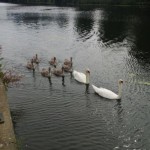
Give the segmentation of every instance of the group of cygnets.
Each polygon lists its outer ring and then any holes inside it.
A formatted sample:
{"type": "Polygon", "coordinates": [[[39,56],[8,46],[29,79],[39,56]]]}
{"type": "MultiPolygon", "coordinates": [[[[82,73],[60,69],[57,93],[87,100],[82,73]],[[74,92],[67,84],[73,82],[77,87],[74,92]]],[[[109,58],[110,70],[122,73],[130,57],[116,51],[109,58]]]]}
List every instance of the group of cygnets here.
{"type": "MultiPolygon", "coordinates": [[[[56,57],[53,57],[49,62],[50,65],[54,67],[53,71],[52,69],[51,71],[51,67],[45,68],[44,67],[41,71],[41,75],[50,79],[50,84],[51,82],[51,75],[54,74],[54,75],[62,77],[62,81],[64,82],[64,71],[67,72],[71,73],[71,77],[73,74],[74,79],[81,83],[85,84],[86,86],[86,91],[88,91],[90,80],[89,82],[90,76],[90,70],[88,69],[86,69],[85,73],[79,72],[75,70],[72,69],[73,65],[72,58],[71,56],[69,61],[69,59],[65,59],[61,68],[57,68],[58,61],[57,63],[56,57]]],[[[107,89],[101,87],[99,88],[92,84],[92,86],[95,92],[96,93],[102,97],[109,99],[121,99],[122,92],[122,88],[123,80],[120,79],[118,82],[119,90],[118,89],[118,94],[116,94],[113,92],[107,89]]],[[[40,61],[37,54],[31,59],[31,61],[27,63],[26,67],[31,70],[35,71],[35,65],[33,64],[39,64],[40,62],[40,61]]]]}
{"type": "MultiPolygon", "coordinates": [[[[58,61],[57,63],[56,57],[53,57],[49,62],[50,65],[54,67],[54,68],[52,71],[50,66],[47,68],[43,68],[41,71],[41,75],[44,77],[50,77],[52,73],[53,74],[57,76],[64,76],[64,71],[67,72],[72,72],[72,56],[69,61],[69,59],[65,59],[63,64],[61,68],[57,68],[58,61]]],[[[32,60],[28,62],[26,66],[28,69],[35,71],[35,65],[33,64],[39,64],[40,62],[40,61],[37,54],[31,59],[32,60]]]]}
{"type": "MultiPolygon", "coordinates": [[[[48,78],[51,84],[52,84],[51,79],[52,74],[56,75],[54,76],[62,77],[62,83],[64,86],[64,76],[65,78],[64,72],[70,72],[71,76],[72,74],[72,65],[73,65],[72,61],[72,57],[71,56],[69,61],[69,59],[65,59],[61,68],[57,68],[58,64],[57,59],[56,61],[56,57],[52,57],[50,61],[48,61],[51,66],[53,66],[53,71],[50,66],[46,68],[42,68],[42,70],[40,72],[42,76],[48,78]]],[[[28,69],[33,70],[34,73],[36,66],[36,65],[40,63],[40,61],[37,54],[31,59],[32,60],[28,62],[26,66],[28,69]]]]}

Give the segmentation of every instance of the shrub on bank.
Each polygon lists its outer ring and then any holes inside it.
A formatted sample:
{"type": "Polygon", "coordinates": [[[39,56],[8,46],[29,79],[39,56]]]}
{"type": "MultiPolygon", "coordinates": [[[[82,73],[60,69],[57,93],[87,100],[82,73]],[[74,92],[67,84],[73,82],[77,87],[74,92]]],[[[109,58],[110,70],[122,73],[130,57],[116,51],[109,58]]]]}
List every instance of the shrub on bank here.
{"type": "Polygon", "coordinates": [[[8,88],[8,86],[11,82],[12,84],[16,83],[20,81],[22,77],[22,75],[20,75],[14,70],[9,69],[5,70],[3,68],[2,62],[3,58],[1,56],[2,48],[0,45],[0,82],[4,84],[6,88],[7,86],[8,88]]]}

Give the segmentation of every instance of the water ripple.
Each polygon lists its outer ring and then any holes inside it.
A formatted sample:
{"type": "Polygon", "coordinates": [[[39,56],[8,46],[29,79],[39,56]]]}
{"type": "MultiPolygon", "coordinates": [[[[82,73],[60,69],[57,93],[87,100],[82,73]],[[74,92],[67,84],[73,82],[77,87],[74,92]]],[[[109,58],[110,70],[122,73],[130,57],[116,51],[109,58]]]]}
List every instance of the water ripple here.
{"type": "Polygon", "coordinates": [[[8,89],[8,98],[15,126],[15,131],[18,137],[21,138],[21,145],[22,149],[30,149],[35,150],[42,149],[46,150],[55,149],[68,150],[66,149],[97,150],[101,150],[119,149],[123,150],[132,149],[149,149],[149,130],[150,126],[149,109],[150,104],[149,93],[149,55],[149,12],[144,9],[138,9],[126,7],[106,7],[90,9],[63,7],[41,6],[24,6],[17,5],[13,6],[5,6],[0,9],[0,18],[1,22],[0,27],[0,39],[2,47],[2,55],[5,59],[6,68],[14,68],[23,74],[22,84],[8,89]],[[108,88],[116,93],[118,92],[118,79],[122,78],[124,81],[122,97],[121,101],[110,101],[95,94],[91,86],[89,88],[89,94],[85,94],[85,85],[80,84],[70,77],[70,74],[65,74],[65,86],[62,85],[62,79],[52,75],[52,84],[51,86],[46,78],[41,77],[40,70],[44,67],[49,67],[48,61],[56,55],[60,68],[65,58],[73,57],[73,68],[84,73],[86,68],[90,68],[91,75],[90,78],[90,84],[94,84],[97,86],[108,88]],[[41,61],[34,73],[26,69],[25,64],[37,53],[41,61]]]}

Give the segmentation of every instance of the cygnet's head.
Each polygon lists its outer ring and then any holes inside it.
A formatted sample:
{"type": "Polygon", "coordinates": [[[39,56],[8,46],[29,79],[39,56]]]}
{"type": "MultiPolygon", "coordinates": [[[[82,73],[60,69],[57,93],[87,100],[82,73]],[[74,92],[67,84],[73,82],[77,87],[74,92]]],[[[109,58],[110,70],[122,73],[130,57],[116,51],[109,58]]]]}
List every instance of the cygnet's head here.
{"type": "Polygon", "coordinates": [[[119,84],[123,84],[123,80],[121,79],[119,79],[119,84]]]}

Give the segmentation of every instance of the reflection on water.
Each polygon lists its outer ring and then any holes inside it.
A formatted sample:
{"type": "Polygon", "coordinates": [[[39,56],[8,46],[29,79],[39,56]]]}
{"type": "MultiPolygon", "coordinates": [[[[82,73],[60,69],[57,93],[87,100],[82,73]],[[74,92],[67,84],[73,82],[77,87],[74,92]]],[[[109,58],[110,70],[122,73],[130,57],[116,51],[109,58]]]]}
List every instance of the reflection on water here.
{"type": "MultiPolygon", "coordinates": [[[[131,49],[130,54],[137,59],[138,63],[142,63],[143,66],[147,64],[147,63],[150,64],[150,53],[149,48],[150,50],[149,39],[148,37],[150,33],[150,30],[145,31],[147,30],[144,29],[148,29],[149,25],[150,27],[150,22],[148,21],[146,16],[140,15],[139,18],[140,22],[137,22],[133,25],[135,25],[135,27],[132,32],[134,33],[135,37],[133,45],[131,49]]],[[[147,12],[148,11],[144,12],[147,13],[147,12]]]]}
{"type": "Polygon", "coordinates": [[[129,21],[127,18],[129,17],[130,13],[127,14],[128,10],[120,8],[112,7],[114,8],[105,8],[103,12],[103,20],[100,20],[100,23],[101,25],[99,30],[100,34],[100,40],[101,40],[105,43],[111,44],[116,43],[123,42],[123,41],[126,37],[127,28],[126,27],[129,21]]]}
{"type": "Polygon", "coordinates": [[[67,18],[65,14],[58,14],[54,16],[50,14],[51,15],[47,14],[35,13],[30,13],[26,12],[24,13],[14,13],[8,14],[8,18],[9,16],[11,20],[11,16],[12,18],[16,23],[20,25],[21,24],[25,24],[30,27],[36,27],[38,30],[38,27],[42,26],[46,26],[52,23],[52,22],[56,22],[59,26],[61,28],[66,26],[68,22],[67,18]]]}
{"type": "Polygon", "coordinates": [[[27,6],[0,4],[0,34],[0,44],[3,48],[3,56],[5,59],[6,67],[14,67],[26,76],[19,87],[15,87],[8,90],[8,96],[14,121],[15,131],[21,142],[22,149],[29,149],[36,150],[44,148],[44,150],[56,149],[67,150],[73,149],[90,150],[105,150],[150,149],[150,135],[149,130],[150,126],[149,107],[150,107],[149,90],[150,80],[149,76],[150,72],[150,63],[149,59],[150,53],[149,39],[150,31],[149,9],[145,8],[115,7],[103,7],[97,8],[88,6],[88,7],[83,6],[79,8],[40,6],[27,6]],[[121,78],[125,81],[123,88],[123,98],[119,101],[113,101],[97,96],[90,85],[89,94],[85,94],[85,86],[77,82],[67,73],[65,77],[65,86],[62,85],[62,78],[58,78],[53,75],[51,79],[52,83],[51,85],[47,79],[41,77],[40,70],[44,67],[48,67],[48,62],[53,56],[57,56],[59,68],[65,58],[73,57],[73,65],[74,69],[84,72],[85,68],[90,68],[91,75],[90,82],[98,86],[104,87],[116,92],[118,89],[117,81],[121,78]],[[26,62],[37,53],[41,61],[35,72],[30,71],[25,68],[26,62]]]}
{"type": "Polygon", "coordinates": [[[89,35],[93,27],[94,20],[93,19],[94,17],[92,13],[94,12],[90,12],[90,11],[88,12],[82,12],[78,14],[77,13],[75,28],[76,26],[76,29],[80,37],[78,38],[81,39],[82,39],[83,36],[83,40],[85,40],[91,37],[89,35]]]}

